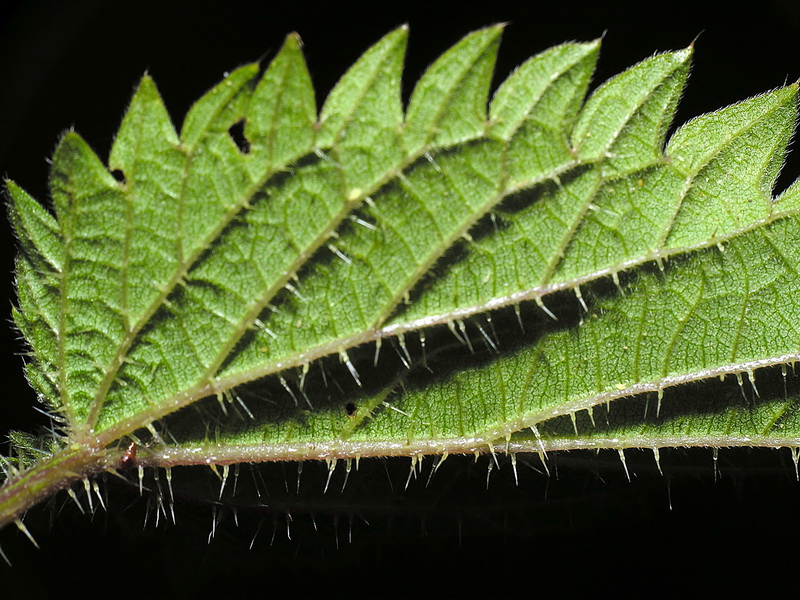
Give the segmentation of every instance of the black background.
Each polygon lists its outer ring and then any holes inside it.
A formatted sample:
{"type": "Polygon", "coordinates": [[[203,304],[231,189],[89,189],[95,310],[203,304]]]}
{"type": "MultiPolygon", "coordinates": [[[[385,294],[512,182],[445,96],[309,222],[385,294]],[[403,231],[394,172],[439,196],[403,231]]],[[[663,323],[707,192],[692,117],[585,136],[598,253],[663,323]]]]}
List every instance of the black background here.
{"type": "MultiPolygon", "coordinates": [[[[481,597],[507,594],[614,597],[697,597],[730,590],[794,588],[800,492],[787,451],[721,451],[719,479],[715,482],[710,451],[669,452],[662,458],[668,477],[658,476],[649,457],[632,455],[633,482],[627,483],[616,456],[564,458],[558,480],[523,469],[519,488],[505,464],[485,491],[486,462],[452,460],[439,488],[413,484],[407,496],[371,490],[370,477],[386,478],[371,468],[355,475],[350,502],[361,503],[359,511],[343,509],[336,528],[331,491],[312,512],[320,530],[315,533],[306,515],[294,513],[292,540],[286,539],[284,515],[271,546],[272,515],[243,516],[238,529],[228,515],[210,545],[211,508],[188,503],[178,507],[178,525],[142,526],[145,505],[126,489],[111,484],[112,513],[85,517],[59,496],[49,510],[34,510],[27,520],[43,549],[36,552],[15,530],[1,533],[0,544],[15,566],[0,566],[0,593],[4,598],[45,597],[70,587],[77,594],[112,594],[119,597],[182,597],[187,595],[309,597],[481,597]],[[247,548],[262,518],[265,525],[251,551],[247,548]],[[352,543],[347,540],[349,514],[356,514],[352,543]],[[51,511],[61,512],[49,527],[51,511]]],[[[194,100],[236,65],[274,55],[288,31],[300,32],[320,104],[337,79],[368,46],[399,24],[408,23],[411,31],[404,87],[407,93],[429,63],[464,34],[489,23],[508,22],[497,70],[500,78],[532,54],[562,41],[605,37],[595,81],[600,82],[653,52],[684,47],[699,35],[692,75],[676,122],[800,78],[800,7],[793,1],[612,3],[608,2],[425,2],[226,2],[3,2],[0,16],[0,172],[45,201],[48,157],[62,131],[74,126],[104,159],[134,86],[145,70],[154,77],[176,124],[194,100]]],[[[2,327],[0,430],[32,430],[42,422],[21,373],[20,346],[10,325],[2,327]]],[[[7,299],[1,314],[10,316],[14,243],[8,223],[0,222],[0,268],[7,299]]],[[[409,467],[407,462],[388,461],[387,469],[401,486],[409,467]]],[[[788,162],[778,186],[783,187],[800,172],[797,156],[788,162]]],[[[303,480],[319,487],[324,483],[325,471],[310,469],[303,480]]]]}

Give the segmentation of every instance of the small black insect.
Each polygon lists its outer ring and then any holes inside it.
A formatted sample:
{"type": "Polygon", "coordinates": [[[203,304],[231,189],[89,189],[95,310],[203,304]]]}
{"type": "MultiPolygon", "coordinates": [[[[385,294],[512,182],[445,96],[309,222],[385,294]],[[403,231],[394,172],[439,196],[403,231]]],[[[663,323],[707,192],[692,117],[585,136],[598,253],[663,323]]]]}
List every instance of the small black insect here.
{"type": "Polygon", "coordinates": [[[135,442],[131,442],[127,449],[121,458],[119,464],[119,468],[122,469],[132,468],[136,463],[136,456],[137,446],[135,442]]]}

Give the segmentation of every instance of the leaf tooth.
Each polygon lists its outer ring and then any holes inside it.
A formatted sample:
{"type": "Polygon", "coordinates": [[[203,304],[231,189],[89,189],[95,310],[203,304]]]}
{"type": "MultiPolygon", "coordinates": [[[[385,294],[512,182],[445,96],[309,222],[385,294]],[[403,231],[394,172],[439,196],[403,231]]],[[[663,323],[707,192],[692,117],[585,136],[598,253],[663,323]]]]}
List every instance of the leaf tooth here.
{"type": "Polygon", "coordinates": [[[474,32],[461,40],[432,64],[418,82],[412,94],[407,111],[403,140],[408,154],[415,155],[425,147],[449,145],[477,137],[485,131],[487,121],[486,108],[490,83],[503,26],[499,25],[474,32]]]}
{"type": "Polygon", "coordinates": [[[603,170],[608,175],[638,168],[648,157],[653,162],[662,156],[665,133],[673,116],[687,77],[692,51],[691,47],[679,51],[659,54],[641,62],[606,82],[593,93],[581,110],[572,133],[572,142],[581,161],[604,161],[603,170]]]}
{"type": "Polygon", "coordinates": [[[210,128],[214,126],[219,116],[230,103],[256,76],[259,68],[257,64],[253,63],[241,67],[228,74],[222,81],[210,90],[192,106],[186,116],[180,132],[181,140],[190,155],[195,148],[206,136],[210,128]]]}
{"type": "Polygon", "coordinates": [[[78,425],[90,411],[94,394],[101,384],[97,378],[101,370],[91,373],[87,371],[72,377],[66,371],[79,371],[73,358],[83,354],[86,334],[91,332],[97,344],[93,349],[92,364],[107,364],[115,352],[115,347],[125,337],[124,284],[121,277],[124,252],[125,217],[122,193],[116,181],[84,140],[71,130],[64,135],[54,154],[50,183],[51,192],[64,240],[64,264],[59,291],[58,342],[59,388],[62,404],[70,411],[72,425],[78,425]]]}
{"type": "Polygon", "coordinates": [[[537,120],[541,123],[547,123],[547,127],[559,131],[563,126],[572,124],[584,95],[599,52],[600,40],[587,43],[568,43],[552,47],[525,61],[503,82],[495,93],[490,109],[493,133],[509,141],[527,121],[537,120]],[[549,94],[560,98],[548,98],[549,94]]]}
{"type": "Polygon", "coordinates": [[[38,202],[14,182],[7,179],[6,187],[10,200],[9,209],[10,219],[20,242],[38,255],[56,272],[62,272],[64,259],[63,250],[63,243],[60,225],[38,202]]]}
{"type": "Polygon", "coordinates": [[[180,141],[154,81],[149,75],[144,75],[134,93],[114,141],[109,157],[108,165],[111,170],[121,170],[125,176],[126,187],[133,185],[138,160],[143,147],[147,147],[176,148],[180,141]]]}
{"type": "Polygon", "coordinates": [[[775,212],[775,204],[772,195],[776,178],[784,160],[786,150],[797,116],[797,90],[795,85],[761,95],[690,121],[675,133],[667,148],[671,167],[688,178],[691,184],[683,199],[664,244],[665,248],[678,248],[725,236],[741,229],[743,224],[765,219],[775,212]]]}
{"type": "Polygon", "coordinates": [[[330,93],[321,112],[316,141],[317,146],[331,148],[342,168],[342,176],[345,187],[355,188],[349,195],[361,188],[374,186],[376,182],[384,180],[387,172],[397,168],[405,157],[399,139],[403,115],[401,97],[402,64],[407,38],[407,27],[404,26],[387,35],[364,54],[347,72],[330,93]]]}
{"type": "Polygon", "coordinates": [[[710,162],[717,159],[721,152],[735,146],[737,140],[762,131],[757,139],[764,143],[750,143],[738,149],[739,154],[743,153],[753,160],[742,164],[742,170],[749,180],[760,181],[770,191],[787,146],[797,114],[798,85],[792,85],[762,94],[695,118],[680,127],[671,138],[666,149],[667,155],[678,161],[675,165],[684,173],[697,173],[710,162]],[[779,158],[777,164],[766,159],[770,156],[779,158]]]}
{"type": "Polygon", "coordinates": [[[252,159],[272,166],[286,164],[310,151],[314,143],[317,112],[313,86],[301,48],[301,38],[296,33],[288,35],[283,46],[267,68],[251,96],[247,111],[245,126],[245,135],[251,144],[252,159]]]}
{"type": "Polygon", "coordinates": [[[64,235],[72,235],[72,229],[81,224],[74,222],[77,216],[75,206],[81,198],[92,198],[96,195],[106,192],[119,192],[119,187],[115,179],[108,171],[96,154],[82,137],[74,131],[69,130],[62,137],[53,155],[53,164],[50,174],[50,189],[56,211],[56,215],[64,235]]]}

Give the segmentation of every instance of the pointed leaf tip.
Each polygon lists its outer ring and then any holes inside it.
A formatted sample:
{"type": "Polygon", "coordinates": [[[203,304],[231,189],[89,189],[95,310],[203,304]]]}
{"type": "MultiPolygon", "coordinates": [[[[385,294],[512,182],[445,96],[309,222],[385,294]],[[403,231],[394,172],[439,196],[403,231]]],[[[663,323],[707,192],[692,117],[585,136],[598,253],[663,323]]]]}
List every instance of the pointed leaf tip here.
{"type": "Polygon", "coordinates": [[[504,25],[495,25],[469,34],[440,56],[426,71],[414,89],[408,106],[404,136],[405,149],[411,154],[422,152],[427,147],[441,147],[475,138],[485,131],[487,123],[487,108],[489,87],[493,73],[500,39],[504,25]]]}
{"type": "Polygon", "coordinates": [[[301,36],[298,32],[292,32],[285,37],[284,43],[284,47],[289,47],[298,49],[302,49],[303,43],[301,36]]]}
{"type": "Polygon", "coordinates": [[[309,72],[301,49],[302,43],[298,34],[294,33],[286,37],[283,45],[264,71],[249,99],[245,117],[245,137],[251,142],[251,157],[269,164],[284,164],[310,151],[314,141],[317,116],[315,95],[309,72]]]}
{"type": "Polygon", "coordinates": [[[235,98],[246,92],[248,84],[256,78],[261,66],[257,63],[251,63],[242,66],[229,73],[220,83],[216,85],[191,107],[184,121],[180,136],[184,144],[190,149],[200,142],[219,119],[222,112],[233,103],[235,98]]]}
{"type": "MultiPolygon", "coordinates": [[[[110,170],[121,170],[127,179],[135,176],[133,168],[142,154],[154,154],[154,149],[158,147],[166,152],[179,144],[179,139],[154,80],[146,73],[141,79],[134,93],[113,143],[108,162],[110,170]]],[[[154,164],[164,161],[165,156],[155,156],[154,164]]]]}
{"type": "Polygon", "coordinates": [[[597,58],[599,43],[595,41],[586,43],[568,43],[553,47],[531,58],[518,67],[500,86],[494,96],[490,111],[494,134],[507,138],[516,134],[517,130],[527,121],[535,122],[540,127],[556,130],[566,138],[585,94],[597,58]]]}
{"type": "MultiPolygon", "coordinates": [[[[35,263],[34,253],[43,259],[53,271],[61,271],[63,266],[63,252],[60,227],[58,223],[48,211],[23,189],[11,180],[5,180],[6,190],[9,198],[8,209],[12,225],[21,244],[32,255],[28,258],[35,263]]],[[[37,264],[37,269],[42,270],[42,265],[37,264]]]]}
{"type": "Polygon", "coordinates": [[[586,102],[580,113],[572,134],[573,143],[581,160],[589,162],[604,161],[606,174],[623,173],[641,163],[642,156],[649,156],[651,161],[657,161],[662,154],[665,134],[672,119],[687,78],[692,49],[686,48],[680,51],[657,54],[642,61],[601,85],[586,102]]]}
{"type": "MultiPolygon", "coordinates": [[[[367,149],[374,144],[373,136],[382,131],[397,129],[402,121],[401,88],[402,69],[407,41],[407,29],[397,28],[382,38],[365,52],[345,73],[330,93],[321,111],[318,127],[317,146],[327,147],[339,142],[351,145],[358,144],[367,149]]],[[[382,148],[370,151],[375,154],[383,152],[382,148]]],[[[396,146],[395,140],[391,143],[396,146]]]]}

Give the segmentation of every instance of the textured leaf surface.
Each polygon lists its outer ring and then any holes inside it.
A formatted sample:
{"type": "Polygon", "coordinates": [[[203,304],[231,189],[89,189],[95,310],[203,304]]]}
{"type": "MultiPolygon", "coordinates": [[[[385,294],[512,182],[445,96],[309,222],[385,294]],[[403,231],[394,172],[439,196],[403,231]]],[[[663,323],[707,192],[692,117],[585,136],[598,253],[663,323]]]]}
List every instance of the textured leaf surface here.
{"type": "MultiPolygon", "coordinates": [[[[137,460],[154,465],[481,451],[504,445],[513,450],[678,445],[684,443],[718,445],[749,434],[770,410],[791,414],[792,396],[730,407],[724,436],[719,419],[699,411],[661,410],[664,389],[728,374],[738,376],[798,359],[798,184],[776,200],[772,190],[796,121],[797,85],[788,86],[693,120],[665,139],[687,76],[692,49],[655,55],[608,81],[585,99],[599,43],[559,45],[527,61],[488,98],[501,28],[492,27],[469,35],[437,60],[416,84],[405,113],[400,99],[406,28],[393,31],[364,54],[330,93],[319,114],[297,35],[291,35],[261,76],[257,64],[240,67],[196,103],[177,134],[151,78],[143,77],[117,135],[106,166],[74,131],[65,134],[55,153],[51,181],[54,216],[10,182],[11,218],[20,239],[15,320],[31,348],[28,377],[45,404],[63,420],[68,442],[90,449],[101,468],[114,467],[127,436],[148,440],[137,460]],[[594,405],[613,402],[627,407],[601,427],[594,422],[594,405]],[[563,428],[563,417],[575,420],[574,436],[563,428]]],[[[788,419],[780,443],[796,446],[800,433],[788,419]]],[[[764,425],[761,439],[777,445],[776,433],[764,425]]]]}

